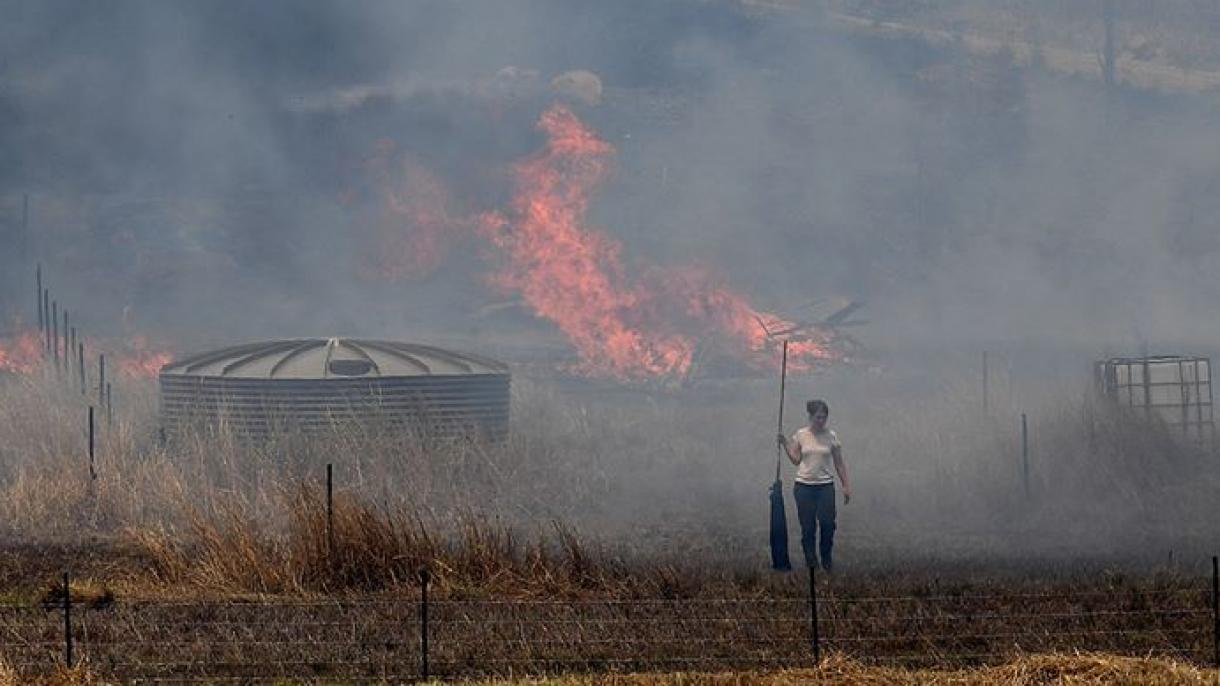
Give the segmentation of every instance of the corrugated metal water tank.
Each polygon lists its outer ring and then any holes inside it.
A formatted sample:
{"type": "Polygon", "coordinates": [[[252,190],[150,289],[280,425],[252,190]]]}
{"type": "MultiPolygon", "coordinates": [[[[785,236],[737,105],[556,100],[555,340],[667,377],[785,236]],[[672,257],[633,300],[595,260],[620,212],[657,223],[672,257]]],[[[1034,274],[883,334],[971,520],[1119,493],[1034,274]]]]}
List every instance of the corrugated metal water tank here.
{"type": "Polygon", "coordinates": [[[172,435],[190,426],[223,427],[240,435],[263,436],[279,431],[315,431],[350,422],[377,422],[434,437],[473,435],[500,439],[508,432],[510,376],[506,365],[490,359],[429,346],[376,340],[316,338],[253,343],[198,355],[169,364],[159,373],[162,427],[172,435]]]}

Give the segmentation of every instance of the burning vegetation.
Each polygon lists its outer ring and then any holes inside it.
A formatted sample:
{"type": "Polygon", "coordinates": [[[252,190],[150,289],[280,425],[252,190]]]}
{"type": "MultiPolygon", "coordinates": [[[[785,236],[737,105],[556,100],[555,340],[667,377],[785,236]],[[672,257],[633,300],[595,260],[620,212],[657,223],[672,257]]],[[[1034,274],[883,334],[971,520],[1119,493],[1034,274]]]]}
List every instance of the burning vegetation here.
{"type": "MultiPolygon", "coordinates": [[[[492,279],[501,289],[522,295],[534,313],[556,324],[579,351],[581,372],[625,380],[686,377],[701,340],[747,359],[752,366],[775,363],[778,343],[768,335],[768,328],[788,326],[776,316],[754,310],[743,297],[719,282],[710,270],[699,267],[647,267],[634,276],[623,263],[621,243],[588,225],[587,216],[592,194],[611,172],[614,150],[565,107],[557,104],[543,114],[538,127],[548,136],[545,148],[514,166],[515,195],[509,212],[484,215],[480,231],[504,253],[504,263],[492,279]]],[[[836,357],[827,336],[800,341],[794,361],[805,368],[836,357]]]]}
{"type": "Polygon", "coordinates": [[[36,332],[26,331],[9,338],[0,338],[0,372],[7,372],[17,374],[32,374],[42,360],[42,342],[36,332]]]}
{"type": "Polygon", "coordinates": [[[132,378],[155,379],[162,368],[172,361],[173,355],[165,350],[157,349],[151,345],[147,336],[137,335],[127,340],[119,349],[116,362],[121,373],[132,378]]]}
{"type": "MultiPolygon", "coordinates": [[[[102,351],[110,351],[109,356],[117,370],[122,376],[133,379],[155,379],[160,370],[174,358],[168,350],[153,345],[147,336],[137,335],[126,339],[84,339],[80,341],[87,360],[91,362],[102,351]]],[[[61,346],[58,359],[47,346],[47,337],[34,330],[24,330],[10,337],[0,337],[0,372],[24,376],[33,375],[46,366],[62,364],[64,369],[74,369],[79,362],[77,351],[68,351],[60,341],[55,342],[61,346]]]]}
{"type": "Polygon", "coordinates": [[[627,264],[622,243],[590,223],[588,216],[594,195],[613,173],[615,149],[564,105],[555,103],[542,114],[536,127],[545,135],[544,147],[511,165],[509,207],[466,218],[451,210],[451,196],[438,177],[397,149],[393,143],[383,140],[367,166],[380,206],[371,212],[373,241],[363,269],[392,283],[426,278],[446,259],[451,242],[472,232],[486,241],[494,271],[485,280],[499,294],[521,298],[530,313],[555,325],[580,357],[569,372],[625,382],[671,382],[689,378],[697,360],[710,353],[754,370],[778,367],[781,330],[789,334],[792,369],[805,370],[846,356],[833,329],[802,328],[779,316],[755,309],[745,296],[731,289],[713,268],[703,265],[627,264]]]}

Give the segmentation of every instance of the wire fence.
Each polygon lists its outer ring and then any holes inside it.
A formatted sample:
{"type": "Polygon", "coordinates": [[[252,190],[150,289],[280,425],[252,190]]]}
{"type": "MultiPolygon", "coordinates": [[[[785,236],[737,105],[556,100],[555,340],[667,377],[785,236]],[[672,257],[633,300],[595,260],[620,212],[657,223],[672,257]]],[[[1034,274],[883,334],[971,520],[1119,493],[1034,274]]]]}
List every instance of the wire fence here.
{"type": "Polygon", "coordinates": [[[865,663],[917,666],[953,666],[995,663],[1023,654],[1057,651],[1100,651],[1210,663],[1220,658],[1216,566],[1211,585],[1183,581],[1111,591],[867,596],[836,594],[832,585],[810,583],[808,596],[756,597],[522,600],[431,598],[426,573],[418,590],[408,596],[359,600],[183,601],[85,602],[66,593],[42,605],[0,607],[0,658],[21,677],[42,676],[67,664],[83,664],[103,678],[145,682],[252,682],[291,679],[410,680],[582,672],[809,667],[831,651],[865,663]]]}

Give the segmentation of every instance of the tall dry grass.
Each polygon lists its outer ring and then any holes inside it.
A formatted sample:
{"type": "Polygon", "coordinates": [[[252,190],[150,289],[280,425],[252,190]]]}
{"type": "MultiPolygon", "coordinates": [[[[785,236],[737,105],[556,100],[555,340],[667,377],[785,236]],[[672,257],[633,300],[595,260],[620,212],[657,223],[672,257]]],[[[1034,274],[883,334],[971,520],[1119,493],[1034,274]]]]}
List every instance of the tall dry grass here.
{"type": "Polygon", "coordinates": [[[80,667],[72,669],[60,668],[49,674],[36,676],[21,674],[0,658],[0,686],[101,686],[110,682],[99,677],[92,671],[84,667],[80,667]]]}
{"type": "MultiPolygon", "coordinates": [[[[678,588],[705,583],[756,584],[765,579],[767,488],[773,476],[775,390],[767,380],[708,384],[682,395],[600,394],[519,380],[514,389],[514,429],[506,443],[428,443],[373,428],[348,427],[324,436],[283,436],[262,444],[246,444],[224,431],[200,431],[165,445],[157,437],[154,385],[126,382],[115,391],[121,403],[114,427],[101,427],[96,481],[90,480],[85,450],[84,407],[80,393],[51,375],[0,380],[0,534],[11,546],[115,545],[143,558],[154,581],[216,591],[267,593],[387,588],[406,583],[427,563],[454,594],[489,589],[544,593],[584,586],[678,588]],[[325,464],[336,468],[335,552],[328,554],[322,500],[325,464]]],[[[950,371],[920,377],[850,369],[790,380],[786,431],[797,428],[804,398],[827,396],[852,469],[856,498],[840,509],[839,562],[861,574],[928,569],[937,574],[995,569],[1049,573],[1092,559],[1106,565],[1162,566],[1171,558],[1187,572],[1206,555],[1219,530],[1210,497],[1220,483],[1216,453],[1088,397],[1086,382],[1017,385],[997,374],[988,413],[981,412],[976,378],[950,371]],[[1031,414],[1030,494],[1021,480],[1018,416],[1023,409],[1031,414]]]]}
{"type": "Polygon", "coordinates": [[[579,536],[559,522],[553,522],[549,531],[525,538],[503,522],[470,514],[461,518],[452,529],[427,525],[416,512],[400,508],[392,510],[365,504],[346,496],[336,500],[329,523],[324,503],[316,493],[303,489],[289,505],[287,528],[280,532],[266,530],[236,507],[218,517],[196,520],[186,536],[153,529],[131,530],[128,535],[144,551],[157,579],[175,588],[190,587],[221,593],[237,591],[266,594],[380,590],[418,587],[421,573],[427,570],[433,590],[447,597],[524,596],[560,597],[591,590],[618,593],[630,586],[638,590],[656,576],[655,570],[630,570],[611,556],[589,549],[579,536]]]}
{"type": "MultiPolygon", "coordinates": [[[[1127,686],[1175,686],[1213,683],[1218,676],[1215,670],[1201,669],[1172,660],[1127,658],[1101,654],[1091,655],[1052,655],[1021,658],[1004,665],[961,670],[946,670],[891,668],[866,665],[843,657],[829,658],[818,669],[738,671],[727,673],[658,673],[615,675],[584,675],[531,680],[526,683],[559,686],[627,686],[639,684],[678,686],[731,686],[750,684],[785,686],[814,683],[833,686],[988,686],[995,684],[1014,686],[1045,686],[1065,684],[1076,686],[1122,685],[1127,686]]],[[[498,680],[485,683],[494,684],[523,683],[522,680],[498,680]]]]}
{"type": "MultiPolygon", "coordinates": [[[[1015,686],[1046,686],[1062,684],[1077,686],[1181,686],[1214,683],[1220,675],[1215,670],[1203,669],[1170,659],[1122,657],[1104,654],[1050,655],[1023,657],[1003,665],[954,670],[915,669],[872,666],[841,656],[832,656],[816,668],[791,670],[756,670],[706,673],[692,672],[572,675],[558,677],[501,679],[461,682],[494,686],[509,684],[528,684],[562,686],[633,686],[638,684],[684,686],[728,686],[751,684],[782,686],[812,683],[851,686],[989,686],[994,683],[1015,686]]],[[[0,661],[0,686],[85,686],[107,683],[88,669],[62,670],[50,675],[35,678],[23,677],[0,661]]],[[[281,683],[321,683],[307,680],[285,680],[281,683]]]]}

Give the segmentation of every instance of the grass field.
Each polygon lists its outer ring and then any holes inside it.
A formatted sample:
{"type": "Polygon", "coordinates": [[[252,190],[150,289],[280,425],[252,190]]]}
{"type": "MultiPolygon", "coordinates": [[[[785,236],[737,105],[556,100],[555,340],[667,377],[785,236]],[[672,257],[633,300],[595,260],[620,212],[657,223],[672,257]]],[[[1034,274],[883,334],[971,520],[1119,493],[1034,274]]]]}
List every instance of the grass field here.
{"type": "MultiPolygon", "coordinates": [[[[695,669],[700,676],[668,675],[674,683],[803,680],[811,664],[807,576],[767,570],[766,489],[773,474],[774,390],[768,381],[709,384],[677,395],[589,393],[558,382],[516,382],[513,435],[503,444],[422,445],[387,433],[349,430],[310,440],[288,437],[253,447],[220,432],[163,444],[158,440],[151,383],[125,383],[114,427],[102,427],[96,481],[90,480],[84,444],[84,400],[49,373],[0,382],[0,521],[6,554],[0,560],[0,621],[9,636],[0,653],[24,680],[47,674],[63,652],[56,581],[71,568],[81,657],[93,673],[108,678],[192,675],[356,679],[419,675],[419,570],[429,568],[433,673],[456,679],[522,674],[590,673],[613,684],[654,678],[605,674],[695,669]],[[337,465],[333,539],[327,532],[322,480],[326,463],[337,465]]],[[[1210,450],[1177,440],[1167,429],[1104,407],[1073,383],[1025,382],[996,375],[988,412],[982,412],[971,374],[944,373],[932,388],[901,373],[848,370],[792,381],[788,416],[798,418],[805,395],[832,398],[832,420],[844,438],[858,496],[840,509],[839,574],[818,581],[819,613],[829,683],[1038,682],[1062,671],[1083,684],[1129,677],[1132,683],[1191,683],[1210,654],[1210,543],[1218,532],[1209,515],[1218,472],[1210,450]],[[1028,410],[1031,429],[1030,494],[1025,494],[1014,418],[1028,410]],[[1178,662],[1122,660],[1118,655],[1165,657],[1178,662]],[[1098,652],[1089,658],[1036,657],[1098,652]]]]}

